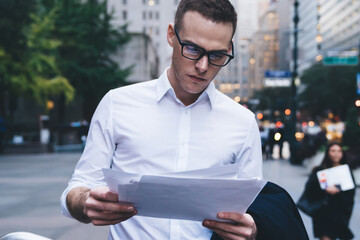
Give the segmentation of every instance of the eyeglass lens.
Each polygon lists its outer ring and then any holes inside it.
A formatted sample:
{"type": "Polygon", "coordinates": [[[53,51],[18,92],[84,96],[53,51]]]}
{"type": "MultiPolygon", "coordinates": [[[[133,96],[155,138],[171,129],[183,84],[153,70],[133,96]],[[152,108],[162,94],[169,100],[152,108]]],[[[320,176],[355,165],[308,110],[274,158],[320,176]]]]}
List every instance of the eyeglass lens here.
{"type": "MultiPolygon", "coordinates": [[[[184,44],[183,46],[182,53],[184,57],[194,60],[197,60],[201,58],[205,53],[205,51],[203,49],[192,45],[184,44]]],[[[212,64],[221,66],[225,64],[229,61],[230,57],[225,53],[217,52],[213,52],[208,54],[208,58],[210,63],[212,64]]]]}

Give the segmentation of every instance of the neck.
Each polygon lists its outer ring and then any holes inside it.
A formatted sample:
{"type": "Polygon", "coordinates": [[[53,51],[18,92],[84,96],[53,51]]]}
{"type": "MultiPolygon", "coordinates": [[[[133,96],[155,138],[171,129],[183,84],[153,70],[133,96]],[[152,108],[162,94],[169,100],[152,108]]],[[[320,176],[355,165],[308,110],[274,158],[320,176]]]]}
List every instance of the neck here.
{"type": "Polygon", "coordinates": [[[186,106],[188,106],[192,104],[198,99],[202,92],[200,93],[190,93],[182,89],[182,88],[178,82],[178,81],[175,80],[176,78],[175,74],[171,70],[171,68],[169,68],[167,72],[167,76],[169,80],[170,84],[174,90],[176,97],[186,106]]]}

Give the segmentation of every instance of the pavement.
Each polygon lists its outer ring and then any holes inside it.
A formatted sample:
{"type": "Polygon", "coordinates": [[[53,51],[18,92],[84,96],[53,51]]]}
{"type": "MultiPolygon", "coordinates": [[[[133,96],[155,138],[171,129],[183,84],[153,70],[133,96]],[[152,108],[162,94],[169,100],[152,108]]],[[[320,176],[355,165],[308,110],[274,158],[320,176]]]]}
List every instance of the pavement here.
{"type": "Polygon", "coordinates": [[[55,240],[83,239],[92,240],[107,239],[108,227],[96,227],[90,224],[83,224],[61,215],[59,199],[69,180],[74,170],[74,168],[80,156],[80,152],[76,153],[30,154],[22,154],[0,155],[0,236],[13,232],[22,231],[34,233],[55,240]]]}
{"type": "MultiPolygon", "coordinates": [[[[81,153],[77,152],[70,153],[23,154],[0,155],[0,236],[4,235],[11,232],[22,231],[30,232],[41,235],[54,240],[83,239],[92,240],[107,239],[108,227],[96,227],[90,224],[83,224],[71,219],[65,217],[60,214],[60,205],[59,200],[60,196],[72,174],[81,153]]],[[[278,159],[278,150],[275,148],[273,156],[274,160],[264,160],[263,170],[264,178],[268,180],[276,183],[284,188],[288,191],[295,201],[299,198],[311,169],[322,157],[321,153],[305,161],[303,165],[299,166],[291,165],[288,160],[282,159],[278,159]]],[[[360,228],[358,227],[360,220],[360,191],[358,190],[356,194],[355,204],[353,214],[350,223],[350,227],[354,233],[356,239],[360,239],[360,228]]],[[[313,240],[311,220],[307,215],[301,214],[311,240],[313,240]]],[[[360,182],[360,169],[354,171],[358,185],[360,182]]],[[[289,154],[286,146],[284,146],[284,157],[287,158],[289,154]]]]}

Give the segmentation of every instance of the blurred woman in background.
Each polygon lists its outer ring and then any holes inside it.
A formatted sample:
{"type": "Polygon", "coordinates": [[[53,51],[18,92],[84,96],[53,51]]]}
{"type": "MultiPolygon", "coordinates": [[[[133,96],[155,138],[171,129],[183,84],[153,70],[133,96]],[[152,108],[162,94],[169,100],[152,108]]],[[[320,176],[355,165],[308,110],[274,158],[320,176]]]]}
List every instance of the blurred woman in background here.
{"type": "Polygon", "coordinates": [[[321,188],[317,176],[318,171],[342,165],[347,163],[345,155],[340,144],[336,143],[332,143],[327,146],[324,158],[320,165],[314,168],[306,184],[305,191],[307,191],[307,195],[314,200],[327,198],[327,204],[312,216],[313,228],[314,236],[322,240],[349,239],[353,239],[353,234],[348,227],[353,208],[354,202],[355,189],[344,191],[343,192],[339,186],[331,185],[333,186],[328,186],[324,189],[321,188]]]}

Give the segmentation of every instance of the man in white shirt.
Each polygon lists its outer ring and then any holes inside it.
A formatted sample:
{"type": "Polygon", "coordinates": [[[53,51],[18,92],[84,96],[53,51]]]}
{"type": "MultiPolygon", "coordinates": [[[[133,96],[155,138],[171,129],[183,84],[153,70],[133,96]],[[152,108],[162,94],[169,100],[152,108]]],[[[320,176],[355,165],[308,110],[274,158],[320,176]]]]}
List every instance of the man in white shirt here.
{"type": "Polygon", "coordinates": [[[126,172],[145,174],[155,174],[191,170],[240,163],[239,174],[240,178],[253,177],[262,178],[262,166],[261,143],[257,124],[253,113],[216,90],[212,81],[223,66],[229,63],[234,55],[232,39],[235,31],[237,18],[235,10],[228,0],[182,0],[179,4],[175,18],[175,24],[169,24],[167,32],[167,40],[173,51],[171,66],[156,80],[128,86],[109,91],[101,101],[92,119],[85,149],[76,167],[74,174],[61,198],[63,214],[73,217],[82,222],[97,225],[110,225],[109,239],[209,239],[214,231],[223,239],[256,239],[257,229],[254,219],[248,214],[222,212],[218,214],[218,218],[233,221],[223,222],[206,220],[202,222],[144,217],[136,216],[137,210],[131,206],[119,204],[117,194],[111,192],[106,185],[101,168],[110,168],[126,172]]]}

